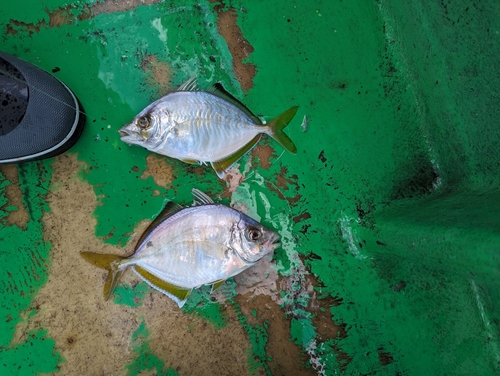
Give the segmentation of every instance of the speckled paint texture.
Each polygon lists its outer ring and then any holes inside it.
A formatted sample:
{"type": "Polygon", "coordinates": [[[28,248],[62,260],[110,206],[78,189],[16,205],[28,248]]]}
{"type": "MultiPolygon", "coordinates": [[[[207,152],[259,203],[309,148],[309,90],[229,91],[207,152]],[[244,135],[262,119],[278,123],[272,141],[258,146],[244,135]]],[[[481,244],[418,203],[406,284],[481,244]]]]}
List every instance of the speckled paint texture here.
{"type": "Polygon", "coordinates": [[[497,374],[500,370],[500,255],[500,172],[499,89],[500,6],[495,1],[413,2],[409,5],[393,0],[309,2],[299,1],[208,1],[76,1],[25,1],[0,5],[1,49],[46,69],[68,85],[80,99],[88,119],[81,140],[66,154],[40,162],[0,167],[0,371],[1,375],[82,374],[234,375],[433,374],[497,374]],[[208,286],[194,292],[183,309],[127,272],[108,303],[101,298],[105,274],[78,257],[84,251],[129,255],[141,233],[169,199],[189,206],[193,187],[203,190],[216,201],[233,206],[280,232],[282,247],[212,293],[208,286]],[[274,140],[264,139],[230,171],[227,181],[220,181],[210,167],[189,165],[121,143],[117,130],[146,106],[196,74],[203,88],[219,82],[258,115],[269,120],[295,104],[301,107],[285,131],[299,148],[297,156],[286,152],[274,140]]]}

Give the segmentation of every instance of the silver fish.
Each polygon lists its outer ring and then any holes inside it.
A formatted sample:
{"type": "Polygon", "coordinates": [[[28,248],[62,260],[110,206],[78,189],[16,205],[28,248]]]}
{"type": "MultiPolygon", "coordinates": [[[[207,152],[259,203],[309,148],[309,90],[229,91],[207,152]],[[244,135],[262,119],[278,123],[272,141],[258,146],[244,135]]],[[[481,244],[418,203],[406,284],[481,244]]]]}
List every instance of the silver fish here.
{"type": "Polygon", "coordinates": [[[264,256],[280,246],[278,234],[266,228],[248,216],[234,209],[220,204],[215,204],[207,195],[193,188],[194,206],[185,208],[171,201],[151,224],[138,241],[134,254],[128,257],[87,252],[82,252],[81,256],[87,261],[94,265],[108,270],[108,277],[104,287],[104,298],[108,300],[128,266],[141,278],[150,285],[173,299],[179,307],[183,306],[192,290],[203,285],[212,285],[214,289],[218,287],[227,279],[252,266],[264,256]]]}
{"type": "Polygon", "coordinates": [[[295,154],[297,150],[295,145],[282,130],[293,119],[298,107],[292,107],[265,125],[240,102],[225,91],[221,84],[217,83],[206,91],[199,91],[194,77],[181,86],[176,92],[170,93],[146,107],[131,122],[120,129],[121,140],[130,145],[139,145],[151,151],[184,161],[192,164],[197,163],[201,164],[210,163],[220,178],[224,178],[225,172],[260,140],[262,133],[272,137],[286,149],[295,154]]]}

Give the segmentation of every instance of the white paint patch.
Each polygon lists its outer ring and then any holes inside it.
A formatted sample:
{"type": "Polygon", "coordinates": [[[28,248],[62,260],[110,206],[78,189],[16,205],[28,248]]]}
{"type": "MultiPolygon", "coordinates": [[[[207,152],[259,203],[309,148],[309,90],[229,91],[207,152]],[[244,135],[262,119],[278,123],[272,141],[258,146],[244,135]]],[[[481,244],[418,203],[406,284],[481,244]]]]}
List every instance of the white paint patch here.
{"type": "Polygon", "coordinates": [[[308,130],[309,122],[309,120],[305,114],[302,122],[301,124],[301,128],[304,133],[305,132],[308,130]]]}
{"type": "Polygon", "coordinates": [[[161,18],[155,18],[155,19],[151,21],[152,26],[159,32],[158,38],[164,43],[168,42],[167,41],[167,34],[168,30],[162,26],[161,22],[161,18]]]}
{"type": "Polygon", "coordinates": [[[355,231],[350,224],[354,221],[358,221],[360,220],[350,218],[342,212],[339,222],[341,227],[342,235],[343,239],[347,242],[349,249],[354,257],[358,259],[364,259],[367,257],[361,253],[358,248],[359,241],[356,237],[355,231]]]}
{"type": "Polygon", "coordinates": [[[317,347],[317,345],[316,340],[312,340],[306,349],[306,352],[309,354],[312,367],[318,372],[318,375],[323,376],[325,375],[325,364],[321,362],[320,357],[317,356],[315,352],[317,347]]]}

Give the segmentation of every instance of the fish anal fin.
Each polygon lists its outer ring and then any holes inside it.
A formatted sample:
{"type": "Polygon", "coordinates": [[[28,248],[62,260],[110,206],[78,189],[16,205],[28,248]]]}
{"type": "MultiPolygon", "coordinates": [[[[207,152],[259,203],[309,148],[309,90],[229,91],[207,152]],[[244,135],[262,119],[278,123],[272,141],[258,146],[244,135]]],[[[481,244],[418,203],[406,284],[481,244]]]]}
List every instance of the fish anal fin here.
{"type": "Polygon", "coordinates": [[[231,155],[221,160],[215,162],[211,162],[212,166],[217,173],[220,179],[224,178],[225,173],[227,169],[228,169],[246,153],[251,149],[259,142],[262,135],[258,134],[244,146],[231,155]]]}
{"type": "Polygon", "coordinates": [[[200,164],[200,162],[196,160],[192,159],[182,159],[183,162],[190,164],[200,164]]]}
{"type": "Polygon", "coordinates": [[[256,116],[241,102],[224,89],[221,83],[216,83],[207,90],[207,92],[212,94],[227,101],[231,103],[237,107],[242,111],[250,118],[251,118],[254,123],[258,125],[262,125],[262,121],[256,116]]]}
{"type": "Polygon", "coordinates": [[[212,283],[212,292],[221,286],[226,281],[225,279],[221,279],[212,283]]]}
{"type": "Polygon", "coordinates": [[[190,294],[192,290],[177,286],[167,282],[139,266],[135,265],[133,268],[136,273],[151,286],[171,297],[174,297],[180,308],[182,306],[190,294]]]}
{"type": "Polygon", "coordinates": [[[137,250],[149,234],[162,222],[184,208],[182,206],[170,200],[165,206],[157,217],[152,221],[144,232],[143,232],[136,245],[135,250],[137,250]]]}

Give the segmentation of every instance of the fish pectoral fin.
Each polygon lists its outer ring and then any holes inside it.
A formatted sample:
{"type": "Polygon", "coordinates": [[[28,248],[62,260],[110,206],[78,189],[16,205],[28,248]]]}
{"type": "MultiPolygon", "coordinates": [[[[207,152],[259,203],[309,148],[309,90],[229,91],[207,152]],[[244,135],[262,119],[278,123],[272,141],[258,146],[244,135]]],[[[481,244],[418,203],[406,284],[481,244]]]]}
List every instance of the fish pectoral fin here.
{"type": "Polygon", "coordinates": [[[139,266],[135,265],[133,269],[142,279],[152,287],[162,292],[174,300],[178,305],[181,308],[184,304],[190,294],[192,290],[182,287],[177,286],[168,282],[167,282],[139,266]]]}
{"type": "Polygon", "coordinates": [[[165,206],[157,217],[151,222],[147,228],[143,233],[136,244],[135,250],[136,252],[138,248],[143,242],[146,237],[162,222],[184,208],[182,206],[170,200],[165,206]]]}
{"type": "Polygon", "coordinates": [[[258,143],[262,135],[258,134],[253,139],[240,149],[231,155],[221,160],[215,162],[211,162],[212,167],[213,167],[217,174],[221,179],[225,177],[225,172],[238,160],[258,143]]]}
{"type": "Polygon", "coordinates": [[[226,280],[224,279],[220,279],[220,280],[213,282],[212,287],[211,293],[212,292],[221,286],[226,280]]]}
{"type": "Polygon", "coordinates": [[[224,88],[220,83],[216,83],[207,90],[207,92],[212,94],[233,104],[242,111],[250,118],[251,118],[254,123],[258,125],[262,125],[262,121],[256,116],[241,102],[224,89],[224,88]]]}

